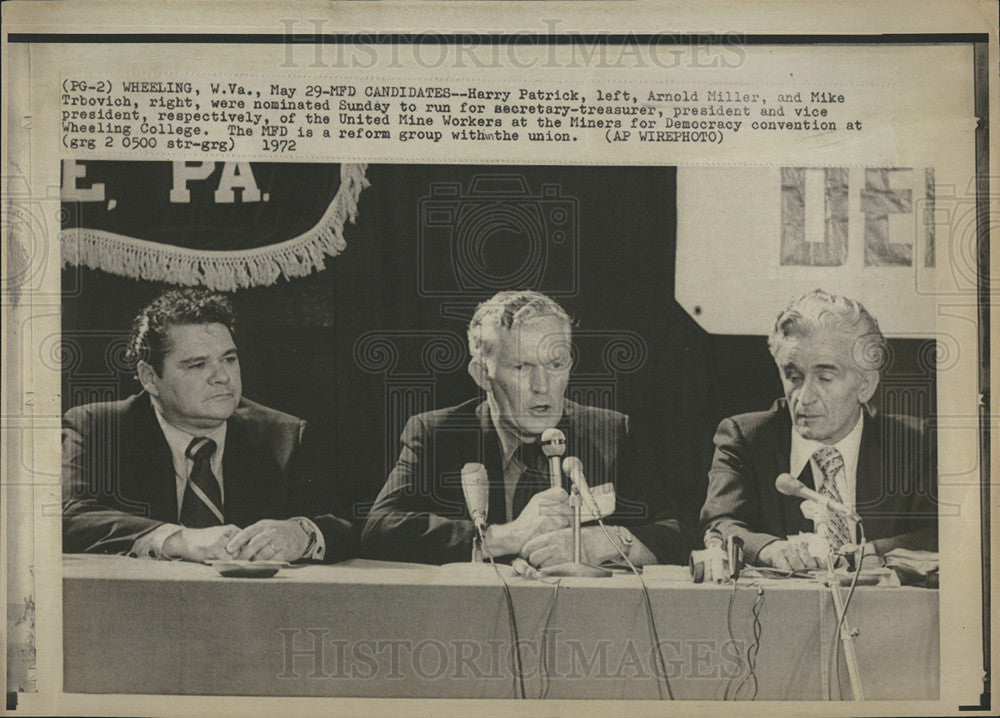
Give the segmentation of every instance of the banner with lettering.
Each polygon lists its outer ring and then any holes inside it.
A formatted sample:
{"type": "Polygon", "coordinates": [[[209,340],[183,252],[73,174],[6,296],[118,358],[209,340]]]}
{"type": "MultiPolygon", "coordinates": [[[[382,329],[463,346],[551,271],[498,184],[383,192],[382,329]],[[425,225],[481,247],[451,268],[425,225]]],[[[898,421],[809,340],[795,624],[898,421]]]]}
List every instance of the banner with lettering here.
{"type": "Polygon", "coordinates": [[[879,320],[884,331],[898,335],[927,336],[933,333],[939,298],[950,293],[968,295],[967,286],[975,290],[975,265],[961,261],[967,249],[975,258],[975,204],[957,197],[947,172],[930,167],[680,167],[677,180],[676,300],[705,330],[718,334],[766,335],[780,310],[796,297],[817,288],[854,297],[866,305],[879,320]]]}
{"type": "Polygon", "coordinates": [[[302,277],[325,268],[325,257],[335,257],[345,248],[344,225],[356,219],[359,194],[368,185],[363,164],[311,164],[305,163],[97,161],[64,160],[62,166],[62,260],[65,265],[83,266],[133,278],[204,287],[222,291],[274,284],[280,278],[302,277]]]}

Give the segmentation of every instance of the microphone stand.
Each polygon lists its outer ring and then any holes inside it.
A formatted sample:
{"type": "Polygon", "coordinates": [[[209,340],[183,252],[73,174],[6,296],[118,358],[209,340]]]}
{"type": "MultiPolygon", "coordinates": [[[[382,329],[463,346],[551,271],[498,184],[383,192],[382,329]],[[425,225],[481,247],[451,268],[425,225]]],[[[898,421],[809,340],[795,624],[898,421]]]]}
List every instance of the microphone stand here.
{"type": "Polygon", "coordinates": [[[474,576],[492,574],[492,565],[487,561],[479,526],[477,526],[472,541],[469,561],[457,562],[442,564],[441,568],[446,570],[450,573],[460,576],[474,576]]]}
{"type": "Polygon", "coordinates": [[[472,544],[470,562],[474,564],[479,563],[485,562],[482,539],[480,534],[478,531],[473,537],[472,544]]]}
{"type": "Polygon", "coordinates": [[[540,573],[546,576],[569,577],[609,577],[613,574],[611,570],[593,566],[582,562],[581,540],[582,498],[578,489],[573,485],[570,496],[570,504],[573,508],[573,524],[572,528],[573,548],[573,561],[541,569],[540,573]]]}
{"type": "MultiPolygon", "coordinates": [[[[832,595],[838,619],[839,639],[844,644],[845,656],[855,701],[864,699],[853,639],[858,635],[857,631],[850,629],[846,619],[846,603],[840,592],[840,582],[834,574],[834,555],[832,549],[828,556],[828,575],[826,581],[832,595]]],[[[782,494],[825,503],[827,510],[834,512],[838,511],[838,507],[825,498],[801,484],[786,472],[778,476],[775,482],[776,489],[782,494]]],[[[859,553],[854,579],[848,594],[849,600],[860,576],[864,554],[865,536],[863,525],[859,516],[851,510],[849,517],[856,522],[861,537],[859,553]]],[[[838,506],[841,511],[848,510],[842,504],[838,506]]]]}

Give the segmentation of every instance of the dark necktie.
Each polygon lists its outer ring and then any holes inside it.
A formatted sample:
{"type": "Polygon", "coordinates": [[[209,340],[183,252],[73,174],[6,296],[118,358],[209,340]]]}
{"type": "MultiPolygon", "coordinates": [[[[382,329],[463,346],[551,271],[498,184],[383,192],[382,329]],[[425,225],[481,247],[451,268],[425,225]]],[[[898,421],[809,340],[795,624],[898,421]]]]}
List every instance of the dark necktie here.
{"type": "Polygon", "coordinates": [[[529,443],[523,443],[518,447],[516,455],[520,460],[524,467],[516,486],[512,503],[513,515],[508,519],[512,520],[518,517],[533,496],[551,486],[547,468],[547,461],[541,448],[540,442],[536,441],[529,443]]]}
{"type": "Polygon", "coordinates": [[[222,499],[219,483],[211,468],[210,461],[218,446],[214,441],[205,437],[195,437],[185,452],[188,458],[193,460],[193,464],[184,493],[180,517],[180,521],[183,526],[193,528],[204,528],[223,524],[222,499]]]}
{"type": "MultiPolygon", "coordinates": [[[[819,467],[823,477],[823,483],[819,489],[819,493],[830,498],[839,503],[843,503],[842,497],[836,483],[838,476],[845,471],[845,464],[841,453],[835,448],[831,446],[823,446],[814,453],[813,457],[819,467]]],[[[829,540],[832,547],[836,550],[846,543],[853,543],[852,531],[846,517],[830,511],[830,518],[828,524],[830,535],[829,540]]]]}

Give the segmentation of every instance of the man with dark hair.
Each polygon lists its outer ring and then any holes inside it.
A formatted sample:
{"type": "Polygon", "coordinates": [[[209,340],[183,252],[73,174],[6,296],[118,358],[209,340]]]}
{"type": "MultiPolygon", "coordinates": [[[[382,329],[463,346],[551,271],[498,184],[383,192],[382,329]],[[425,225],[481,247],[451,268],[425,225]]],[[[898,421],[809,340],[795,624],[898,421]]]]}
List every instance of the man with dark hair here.
{"type": "Polygon", "coordinates": [[[481,463],[488,473],[490,522],[484,533],[485,548],[494,556],[522,556],[533,565],[544,568],[573,560],[573,543],[566,486],[551,487],[539,438],[546,429],[559,428],[566,437],[566,455],[579,457],[590,485],[613,483],[617,494],[617,509],[607,520],[610,531],[587,525],[581,530],[583,560],[592,564],[615,559],[624,551],[635,565],[686,562],[689,550],[688,533],[681,525],[664,478],[639,470],[631,458],[628,416],[615,411],[576,404],[565,397],[570,371],[571,322],[565,311],[550,298],[533,291],[502,292],[480,305],[469,324],[470,374],[486,395],[486,401],[470,400],[458,406],[412,416],[403,431],[401,453],[369,515],[361,538],[366,554],[383,559],[435,563],[469,561],[475,529],[464,502],[459,474],[466,463],[481,463]]]}
{"type": "Polygon", "coordinates": [[[219,558],[291,561],[302,559],[334,561],[350,556],[353,544],[351,522],[315,508],[319,503],[313,474],[300,447],[306,422],[243,398],[232,307],[224,296],[201,290],[172,290],[156,298],[134,319],[128,354],[144,392],[120,401],[85,405],[69,409],[63,422],[63,548],[66,553],[93,552],[197,561],[219,558]]]}
{"type": "Polygon", "coordinates": [[[744,541],[746,557],[751,564],[798,570],[820,567],[823,547],[836,549],[859,541],[858,528],[851,518],[832,513],[818,503],[779,494],[774,482],[780,474],[789,473],[810,488],[856,512],[862,519],[869,550],[880,555],[896,548],[937,550],[936,457],[933,442],[922,421],[913,417],[882,415],[868,406],[876,391],[887,345],[875,318],[856,300],[816,290],[797,299],[779,314],[768,340],[786,395],[768,411],[744,414],[722,420],[717,430],[707,498],[700,514],[704,535],[735,536],[744,541]]]}

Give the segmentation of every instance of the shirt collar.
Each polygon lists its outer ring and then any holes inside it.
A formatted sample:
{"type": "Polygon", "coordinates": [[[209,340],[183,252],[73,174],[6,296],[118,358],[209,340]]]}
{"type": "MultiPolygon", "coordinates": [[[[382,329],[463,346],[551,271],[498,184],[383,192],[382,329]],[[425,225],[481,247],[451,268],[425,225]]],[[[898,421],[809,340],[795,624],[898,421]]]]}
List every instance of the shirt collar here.
{"type": "Polygon", "coordinates": [[[509,430],[499,419],[500,415],[499,409],[492,394],[487,394],[487,400],[491,422],[500,440],[503,458],[503,466],[506,467],[519,446],[524,443],[522,439],[509,430]]]}
{"type": "MultiPolygon", "coordinates": [[[[792,476],[796,477],[800,475],[805,466],[810,460],[815,451],[826,445],[822,442],[803,438],[792,425],[791,434],[790,471],[792,476]]],[[[845,469],[849,475],[853,475],[857,465],[863,429],[865,409],[862,407],[857,423],[843,439],[832,446],[840,452],[845,462],[845,469]]]]}
{"type": "Polygon", "coordinates": [[[224,451],[227,427],[228,421],[213,429],[202,431],[197,434],[192,434],[175,426],[164,418],[156,401],[151,401],[158,422],[170,448],[175,468],[180,472],[180,467],[184,467],[187,461],[186,450],[195,436],[210,438],[215,442],[217,447],[212,457],[212,463],[220,462],[224,451]]]}

